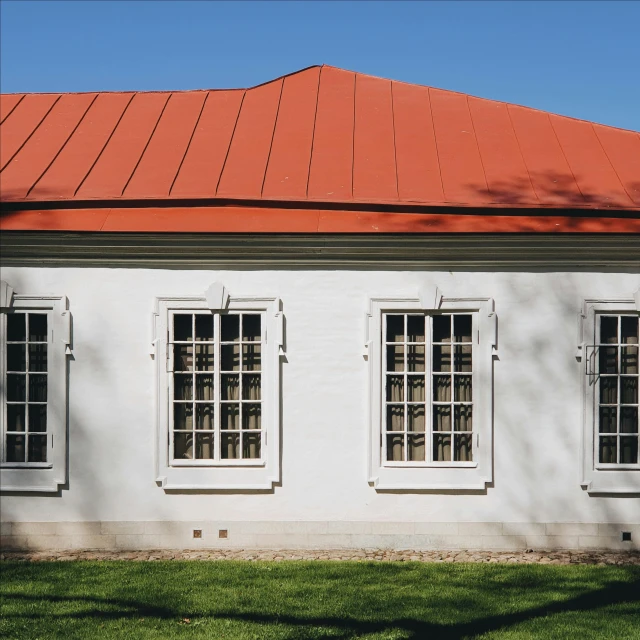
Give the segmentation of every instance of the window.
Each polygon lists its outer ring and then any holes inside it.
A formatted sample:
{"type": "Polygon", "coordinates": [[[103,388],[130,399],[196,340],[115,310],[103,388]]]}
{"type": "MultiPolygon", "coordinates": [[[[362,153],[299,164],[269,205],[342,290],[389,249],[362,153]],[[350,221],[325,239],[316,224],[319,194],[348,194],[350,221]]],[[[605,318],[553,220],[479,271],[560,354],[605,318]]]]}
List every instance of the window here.
{"type": "Polygon", "coordinates": [[[640,492],[639,421],[639,400],[638,393],[639,379],[640,315],[636,308],[636,301],[631,298],[625,300],[586,300],[582,316],[582,342],[578,354],[579,359],[584,360],[584,424],[583,447],[583,487],[593,493],[631,493],[640,492]]]}
{"type": "Polygon", "coordinates": [[[70,351],[70,318],[65,297],[14,295],[8,284],[2,282],[3,301],[0,319],[2,397],[0,456],[1,489],[7,491],[56,491],[66,480],[66,356],[70,351]]]}
{"type": "Polygon", "coordinates": [[[159,389],[158,438],[158,483],[166,489],[269,489],[279,478],[279,356],[282,345],[282,315],[278,299],[229,296],[223,286],[215,284],[201,297],[159,298],[155,318],[159,389]]]}
{"type": "Polygon", "coordinates": [[[417,489],[484,489],[491,478],[492,424],[492,362],[496,339],[496,320],[491,299],[447,299],[438,295],[432,305],[418,299],[373,299],[367,321],[371,388],[371,428],[370,481],[378,490],[417,489]]]}

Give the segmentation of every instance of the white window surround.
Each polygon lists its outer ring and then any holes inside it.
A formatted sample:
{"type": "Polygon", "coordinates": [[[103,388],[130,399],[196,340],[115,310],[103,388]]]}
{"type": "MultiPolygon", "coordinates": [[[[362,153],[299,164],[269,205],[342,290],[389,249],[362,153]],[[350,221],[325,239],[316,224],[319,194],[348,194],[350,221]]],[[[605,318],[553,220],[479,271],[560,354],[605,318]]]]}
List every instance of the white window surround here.
{"type": "Polygon", "coordinates": [[[455,491],[460,490],[483,491],[493,479],[492,453],[493,449],[493,359],[497,354],[497,321],[493,299],[475,297],[444,297],[436,287],[434,290],[422,289],[415,298],[378,297],[370,299],[365,321],[365,354],[369,363],[369,410],[368,481],[377,491],[455,491]],[[383,361],[382,344],[383,314],[389,312],[423,312],[427,314],[466,312],[473,315],[474,409],[473,436],[474,462],[415,462],[395,463],[382,460],[381,436],[383,432],[383,361]]]}
{"type": "Polygon", "coordinates": [[[640,494],[640,465],[604,465],[598,464],[596,430],[598,426],[597,409],[595,364],[596,352],[596,322],[599,315],[633,314],[640,313],[640,288],[627,298],[601,298],[585,299],[579,318],[579,342],[576,357],[581,364],[583,414],[583,427],[581,453],[581,487],[591,494],[640,494]]]}
{"type": "Polygon", "coordinates": [[[165,490],[195,491],[202,490],[269,490],[280,481],[280,356],[283,352],[283,317],[280,298],[271,297],[230,295],[227,289],[219,283],[213,283],[203,294],[192,296],[157,296],[153,316],[153,343],[152,354],[156,359],[157,381],[156,476],[156,483],[165,490]],[[172,312],[186,312],[204,310],[220,312],[229,311],[261,312],[263,318],[264,348],[262,359],[262,423],[263,437],[261,459],[209,460],[198,460],[193,464],[177,463],[171,460],[169,445],[169,393],[170,383],[168,339],[169,321],[172,312]]]}
{"type": "MultiPolygon", "coordinates": [[[[46,412],[47,462],[29,463],[0,462],[0,491],[5,492],[57,492],[67,479],[67,357],[71,355],[71,315],[68,309],[68,301],[66,296],[17,294],[9,284],[4,281],[0,282],[0,318],[2,338],[0,342],[0,379],[5,380],[6,352],[6,319],[8,314],[17,311],[47,313],[47,408],[46,412]]],[[[0,461],[5,461],[5,433],[7,416],[4,383],[0,392],[0,435],[0,461]]]]}

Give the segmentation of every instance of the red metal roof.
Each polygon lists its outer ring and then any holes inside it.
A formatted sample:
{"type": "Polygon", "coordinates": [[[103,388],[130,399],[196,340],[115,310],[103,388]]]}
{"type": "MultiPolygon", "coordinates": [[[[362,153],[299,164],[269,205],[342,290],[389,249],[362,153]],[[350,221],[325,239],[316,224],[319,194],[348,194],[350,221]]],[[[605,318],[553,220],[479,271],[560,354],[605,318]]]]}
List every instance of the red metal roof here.
{"type": "MultiPolygon", "coordinates": [[[[0,197],[4,203],[32,203],[31,212],[37,215],[39,202],[56,202],[59,210],[85,202],[91,210],[95,205],[134,208],[133,201],[189,201],[193,206],[253,202],[265,212],[271,207],[271,216],[282,202],[281,216],[291,219],[295,202],[311,211],[327,202],[335,209],[351,210],[344,220],[362,215],[352,210],[357,204],[398,207],[471,207],[475,209],[568,209],[640,211],[640,134],[513,105],[433,88],[392,81],[325,66],[315,66],[250,89],[171,92],[1,95],[0,100],[0,197]]],[[[1,227],[15,229],[17,212],[6,212],[1,227]]]]}

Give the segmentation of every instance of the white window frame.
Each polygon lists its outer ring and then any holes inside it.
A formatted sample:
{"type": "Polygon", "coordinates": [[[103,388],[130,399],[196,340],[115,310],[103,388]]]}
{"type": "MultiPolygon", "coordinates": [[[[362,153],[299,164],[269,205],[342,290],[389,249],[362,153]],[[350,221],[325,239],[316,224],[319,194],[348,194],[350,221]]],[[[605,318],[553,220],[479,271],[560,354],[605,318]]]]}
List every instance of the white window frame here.
{"type": "Polygon", "coordinates": [[[576,358],[581,364],[583,419],[581,450],[581,487],[591,494],[640,494],[640,464],[602,464],[598,462],[598,451],[597,430],[599,425],[598,409],[596,365],[597,351],[596,347],[597,327],[597,318],[602,315],[629,315],[640,314],[640,289],[627,298],[601,298],[585,299],[579,318],[579,342],[576,358]]]}
{"type": "Polygon", "coordinates": [[[7,333],[6,328],[8,314],[15,312],[47,313],[47,462],[6,462],[5,435],[7,424],[7,405],[4,383],[0,391],[0,492],[57,492],[67,481],[67,359],[71,354],[71,315],[68,309],[68,301],[66,296],[17,294],[9,284],[3,281],[0,284],[0,379],[4,381],[6,376],[7,333]]]}
{"type": "MultiPolygon", "coordinates": [[[[369,434],[368,481],[377,491],[484,491],[493,479],[493,360],[497,353],[497,320],[493,299],[473,297],[444,297],[436,290],[421,290],[416,298],[379,297],[370,299],[365,321],[365,352],[369,365],[369,434]],[[387,313],[423,313],[431,315],[442,313],[464,313],[472,314],[473,342],[472,355],[473,371],[473,462],[391,462],[383,459],[385,426],[384,415],[384,355],[383,316],[387,313]]],[[[432,340],[427,336],[427,349],[432,340]]],[[[431,447],[428,439],[425,447],[431,447]]],[[[427,407],[432,406],[430,398],[427,407]]]]}
{"type": "MultiPolygon", "coordinates": [[[[165,296],[157,298],[153,318],[153,354],[157,365],[156,483],[165,490],[270,490],[280,479],[280,357],[283,353],[283,317],[280,298],[230,295],[223,285],[214,282],[203,295],[189,296],[165,296]],[[174,313],[196,313],[203,312],[233,312],[260,313],[262,320],[262,401],[261,426],[262,432],[261,457],[254,459],[222,459],[218,456],[210,460],[174,460],[171,446],[172,438],[170,417],[172,378],[171,366],[172,356],[169,347],[169,322],[174,313]]],[[[216,439],[215,448],[219,450],[220,443],[216,439]]],[[[215,341],[219,347],[219,333],[215,341]]]]}

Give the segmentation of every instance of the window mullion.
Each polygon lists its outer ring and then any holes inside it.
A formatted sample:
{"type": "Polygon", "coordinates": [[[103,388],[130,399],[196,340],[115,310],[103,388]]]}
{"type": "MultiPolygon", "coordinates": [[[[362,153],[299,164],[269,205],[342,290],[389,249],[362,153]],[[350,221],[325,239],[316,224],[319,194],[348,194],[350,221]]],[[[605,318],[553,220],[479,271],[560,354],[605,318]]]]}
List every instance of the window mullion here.
{"type": "Polygon", "coordinates": [[[432,347],[432,315],[425,315],[425,415],[425,462],[433,462],[433,393],[434,395],[433,386],[432,347]]]}
{"type": "Polygon", "coordinates": [[[221,461],[221,432],[220,428],[221,422],[221,405],[220,401],[221,393],[221,349],[220,344],[221,340],[220,325],[220,314],[215,312],[214,317],[214,410],[214,460],[221,461]]]}

